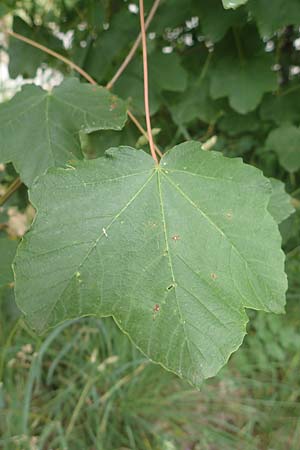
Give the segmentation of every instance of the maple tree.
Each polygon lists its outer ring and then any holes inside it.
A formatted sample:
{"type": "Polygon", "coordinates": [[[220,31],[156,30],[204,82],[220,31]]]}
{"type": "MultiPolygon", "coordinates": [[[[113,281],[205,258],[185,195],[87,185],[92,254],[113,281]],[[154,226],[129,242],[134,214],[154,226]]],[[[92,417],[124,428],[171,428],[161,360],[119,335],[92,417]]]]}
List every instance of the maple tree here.
{"type": "MultiPolygon", "coordinates": [[[[189,0],[179,9],[177,0],[145,2],[148,18],[144,24],[143,1],[129,5],[123,2],[63,2],[56,0],[50,10],[40,2],[26,2],[26,20],[20,18],[14,1],[4,1],[0,14],[14,16],[12,30],[7,26],[3,30],[8,38],[9,70],[11,77],[34,78],[37,69],[44,65],[64,74],[65,80],[57,87],[48,91],[34,85],[25,86],[11,99],[0,105],[0,163],[14,164],[15,180],[0,200],[4,207],[22,183],[29,189],[29,199],[37,213],[33,225],[20,244],[13,264],[16,302],[29,324],[40,333],[68,319],[92,315],[100,317],[112,316],[120,328],[146,356],[197,386],[206,378],[214,376],[243,341],[248,320],[246,308],[276,313],[283,313],[287,286],[279,225],[293,213],[294,209],[281,181],[262,175],[275,176],[271,169],[274,160],[292,181],[300,167],[298,154],[299,138],[298,72],[291,70],[299,56],[290,43],[296,41],[298,31],[287,27],[299,24],[300,20],[295,12],[298,0],[284,6],[285,14],[281,15],[282,1],[276,1],[269,16],[265,0],[189,0]],[[64,45],[63,36],[71,29],[73,42],[64,45]],[[208,151],[203,143],[218,136],[208,151]],[[133,6],[140,10],[140,25],[133,6]],[[143,50],[142,56],[137,49],[141,41],[143,50]]],[[[10,267],[17,243],[4,236],[0,240],[2,272],[0,282],[3,286],[14,280],[10,267]]]]}

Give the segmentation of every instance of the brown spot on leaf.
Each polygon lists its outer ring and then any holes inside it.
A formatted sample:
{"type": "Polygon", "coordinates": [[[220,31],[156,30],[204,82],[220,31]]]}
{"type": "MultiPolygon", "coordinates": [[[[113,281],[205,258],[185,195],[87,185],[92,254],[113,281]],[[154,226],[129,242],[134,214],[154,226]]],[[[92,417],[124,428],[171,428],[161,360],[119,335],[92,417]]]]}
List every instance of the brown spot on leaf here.
{"type": "Polygon", "coordinates": [[[156,318],[157,313],[160,311],[160,306],[159,304],[155,304],[153,308],[153,320],[157,319],[156,318]]]}
{"type": "Polygon", "coordinates": [[[178,235],[174,235],[173,237],[172,235],[172,240],[176,241],[180,240],[180,236],[178,235]]]}
{"type": "Polygon", "coordinates": [[[211,277],[214,281],[215,279],[216,281],[217,277],[216,273],[211,273],[211,277]]]}

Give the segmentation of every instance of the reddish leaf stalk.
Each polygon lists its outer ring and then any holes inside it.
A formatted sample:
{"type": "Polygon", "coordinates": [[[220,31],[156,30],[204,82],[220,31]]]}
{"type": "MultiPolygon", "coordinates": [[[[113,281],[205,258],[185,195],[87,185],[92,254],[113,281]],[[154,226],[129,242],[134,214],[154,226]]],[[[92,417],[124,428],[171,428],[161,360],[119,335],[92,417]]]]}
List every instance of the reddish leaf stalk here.
{"type": "MultiPolygon", "coordinates": [[[[119,68],[111,80],[107,83],[106,88],[110,90],[122,74],[133,58],[141,42],[142,38],[142,33],[140,33],[134,43],[132,47],[119,68]]],[[[158,8],[160,1],[161,0],[155,0],[149,13],[145,23],[145,30],[147,30],[158,8]]]]}
{"type": "Polygon", "coordinates": [[[144,96],[145,110],[147,129],[148,136],[151,154],[157,165],[158,163],[157,155],[156,155],[152,131],[150,114],[149,99],[149,92],[148,71],[147,50],[146,33],[144,15],[144,4],[143,0],[139,0],[140,14],[140,20],[142,40],[143,54],[143,62],[144,84],[144,96]]]}

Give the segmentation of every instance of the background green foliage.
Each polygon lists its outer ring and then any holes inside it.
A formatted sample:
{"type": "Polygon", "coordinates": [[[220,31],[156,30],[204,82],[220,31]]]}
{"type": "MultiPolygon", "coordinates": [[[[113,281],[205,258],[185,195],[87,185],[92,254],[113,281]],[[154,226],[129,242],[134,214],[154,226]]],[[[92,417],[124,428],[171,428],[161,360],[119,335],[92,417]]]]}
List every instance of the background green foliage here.
{"type": "MultiPolygon", "coordinates": [[[[109,320],[85,320],[65,324],[42,340],[30,332],[13,306],[12,275],[9,269],[19,234],[11,229],[11,207],[27,215],[28,199],[24,185],[0,210],[1,228],[0,252],[1,334],[0,377],[3,382],[0,392],[0,445],[5,449],[45,449],[50,447],[62,449],[186,449],[300,449],[299,395],[300,341],[299,325],[300,227],[299,207],[300,131],[300,0],[273,0],[271,6],[268,0],[224,1],[224,7],[241,5],[236,9],[224,9],[221,0],[164,0],[148,31],[151,109],[157,142],[162,151],[190,138],[204,142],[213,136],[213,149],[231,157],[240,156],[247,162],[261,169],[265,175],[281,181],[274,181],[277,195],[271,206],[279,222],[286,254],[289,283],[287,317],[281,317],[252,313],[253,319],[245,345],[216,380],[206,384],[201,393],[196,393],[172,376],[145,361],[109,320]],[[286,219],[291,210],[286,198],[281,196],[284,187],[292,196],[296,212],[286,219]]],[[[1,27],[12,25],[15,31],[43,44],[76,62],[103,86],[108,82],[126,55],[139,31],[139,23],[133,1],[111,0],[23,1],[5,0],[0,3],[1,27]]],[[[65,76],[79,76],[61,62],[11,37],[2,47],[9,56],[9,73],[11,78],[32,79],[38,70],[43,74],[50,68],[65,76]]],[[[146,143],[132,124],[127,124],[123,131],[96,131],[80,137],[84,158],[100,157],[106,148],[123,144],[137,146],[148,152],[146,143]]],[[[125,100],[140,121],[144,123],[141,60],[139,51],[112,91],[125,100]]],[[[1,187],[6,188],[18,175],[9,163],[0,173],[1,187]]],[[[148,12],[153,2],[145,1],[148,12]]]]}

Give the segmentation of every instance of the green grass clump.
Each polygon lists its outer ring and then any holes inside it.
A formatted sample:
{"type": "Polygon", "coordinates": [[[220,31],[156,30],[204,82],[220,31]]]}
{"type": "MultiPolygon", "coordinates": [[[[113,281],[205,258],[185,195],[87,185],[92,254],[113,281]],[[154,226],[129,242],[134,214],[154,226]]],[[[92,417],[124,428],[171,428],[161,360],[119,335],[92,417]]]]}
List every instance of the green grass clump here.
{"type": "Polygon", "coordinates": [[[88,318],[65,323],[52,331],[45,337],[39,337],[30,331],[15,309],[11,289],[5,289],[2,294],[0,325],[0,448],[6,450],[219,450],[300,450],[300,303],[296,300],[299,265],[292,259],[289,269],[295,280],[291,289],[287,317],[250,312],[252,319],[244,345],[218,377],[205,383],[200,393],[160,367],[149,362],[119,330],[111,319],[88,318]]]}

